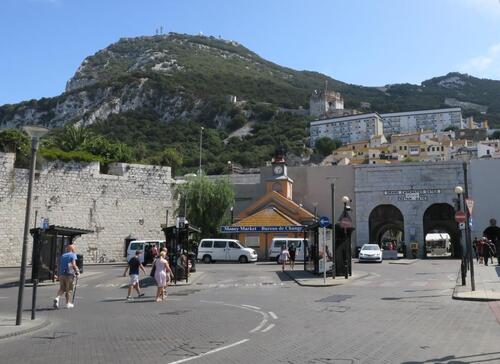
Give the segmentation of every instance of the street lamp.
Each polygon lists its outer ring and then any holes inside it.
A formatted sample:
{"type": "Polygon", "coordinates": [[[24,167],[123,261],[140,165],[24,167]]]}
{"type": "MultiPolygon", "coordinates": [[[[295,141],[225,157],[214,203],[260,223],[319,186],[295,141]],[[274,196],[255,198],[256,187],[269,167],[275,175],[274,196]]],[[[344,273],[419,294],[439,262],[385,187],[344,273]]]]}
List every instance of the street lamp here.
{"type": "Polygon", "coordinates": [[[202,144],[203,132],[204,128],[203,125],[200,129],[200,138],[199,155],[199,174],[201,177],[202,173],[202,144]]]}
{"type": "Polygon", "coordinates": [[[36,161],[36,155],[38,148],[40,138],[49,131],[47,128],[32,125],[23,127],[23,129],[31,138],[31,153],[29,177],[28,188],[27,202],[25,216],[25,223],[24,227],[22,251],[20,276],[19,285],[17,309],[16,320],[16,325],[21,325],[22,319],[22,315],[23,297],[25,285],[27,252],[28,241],[30,220],[30,216],[32,200],[32,190],[34,181],[34,177],[36,161]]]}
{"type": "MultiPolygon", "coordinates": [[[[347,238],[347,228],[344,228],[344,237],[345,241],[344,250],[344,267],[345,269],[344,274],[346,280],[351,273],[352,274],[350,270],[351,248],[350,239],[347,238]],[[347,247],[348,242],[349,246],[347,247]]],[[[348,212],[351,208],[347,204],[351,201],[349,197],[348,196],[344,196],[342,197],[343,207],[343,216],[342,220],[343,220],[348,218],[348,212]]],[[[341,222],[341,227],[342,225],[342,221],[341,222]]],[[[344,223],[345,225],[345,220],[344,223]]]]}
{"type": "MultiPolygon", "coordinates": [[[[458,240],[459,245],[462,250],[461,269],[461,279],[462,285],[466,285],[466,269],[467,271],[466,262],[466,255],[464,247],[462,247],[461,238],[462,232],[463,231],[459,230],[459,242],[458,240]]],[[[457,195],[457,212],[461,210],[461,201],[462,195],[464,191],[462,187],[461,186],[457,186],[453,189],[457,195]]],[[[468,223],[466,220],[466,224],[468,223]]]]}

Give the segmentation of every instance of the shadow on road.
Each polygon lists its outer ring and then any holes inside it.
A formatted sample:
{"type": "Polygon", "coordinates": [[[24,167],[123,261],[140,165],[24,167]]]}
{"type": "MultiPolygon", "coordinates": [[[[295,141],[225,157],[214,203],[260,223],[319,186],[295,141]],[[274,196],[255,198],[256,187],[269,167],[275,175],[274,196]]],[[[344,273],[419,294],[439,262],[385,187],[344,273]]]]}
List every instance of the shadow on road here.
{"type": "Polygon", "coordinates": [[[434,358],[423,361],[405,361],[400,364],[420,364],[431,363],[454,364],[466,364],[474,362],[487,362],[498,363],[500,360],[500,352],[494,352],[492,353],[486,353],[476,354],[464,356],[460,356],[450,355],[439,358],[434,358]]]}

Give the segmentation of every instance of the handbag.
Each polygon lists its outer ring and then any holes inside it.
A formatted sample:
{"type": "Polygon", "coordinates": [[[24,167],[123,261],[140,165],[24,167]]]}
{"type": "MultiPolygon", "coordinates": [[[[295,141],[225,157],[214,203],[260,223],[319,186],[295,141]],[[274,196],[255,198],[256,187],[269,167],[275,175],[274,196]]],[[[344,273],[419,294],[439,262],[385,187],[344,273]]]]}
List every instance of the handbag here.
{"type": "Polygon", "coordinates": [[[150,277],[154,277],[155,276],[156,268],[156,259],[155,259],[152,264],[152,267],[150,273],[150,277]]]}

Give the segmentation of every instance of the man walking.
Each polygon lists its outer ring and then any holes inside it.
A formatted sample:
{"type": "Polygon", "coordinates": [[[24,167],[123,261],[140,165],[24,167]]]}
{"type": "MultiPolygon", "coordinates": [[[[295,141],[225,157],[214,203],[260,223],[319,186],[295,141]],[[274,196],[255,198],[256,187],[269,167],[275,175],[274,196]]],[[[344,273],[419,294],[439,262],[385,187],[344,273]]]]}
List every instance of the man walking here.
{"type": "Polygon", "coordinates": [[[74,277],[80,274],[79,270],[76,264],[77,257],[75,253],[75,245],[71,244],[66,247],[66,252],[60,257],[59,268],[58,270],[60,287],[56,296],[53,301],[53,305],[55,309],[59,309],[59,300],[61,295],[65,293],[66,304],[66,308],[70,308],[74,307],[70,295],[73,289],[73,285],[74,277]]]}
{"type": "Polygon", "coordinates": [[[136,250],[135,256],[130,259],[123,275],[125,277],[128,270],[129,272],[129,284],[128,288],[127,301],[132,299],[131,295],[132,291],[132,288],[134,288],[138,295],[138,299],[145,294],[140,292],[139,277],[139,269],[143,271],[144,275],[146,272],[143,266],[140,261],[140,256],[142,252],[141,250],[136,250]]]}

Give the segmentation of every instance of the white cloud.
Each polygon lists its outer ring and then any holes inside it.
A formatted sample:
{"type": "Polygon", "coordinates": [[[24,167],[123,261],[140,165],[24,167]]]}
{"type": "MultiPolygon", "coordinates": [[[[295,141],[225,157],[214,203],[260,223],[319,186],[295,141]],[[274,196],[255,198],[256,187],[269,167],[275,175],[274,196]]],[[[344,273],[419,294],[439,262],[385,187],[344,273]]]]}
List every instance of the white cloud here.
{"type": "Polygon", "coordinates": [[[472,58],[468,60],[459,66],[460,71],[474,75],[489,78],[500,79],[500,42],[489,47],[485,54],[472,58]]]}

